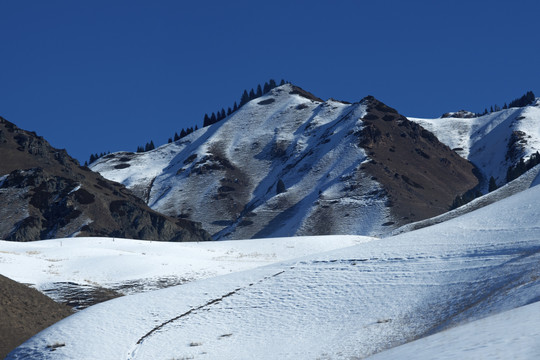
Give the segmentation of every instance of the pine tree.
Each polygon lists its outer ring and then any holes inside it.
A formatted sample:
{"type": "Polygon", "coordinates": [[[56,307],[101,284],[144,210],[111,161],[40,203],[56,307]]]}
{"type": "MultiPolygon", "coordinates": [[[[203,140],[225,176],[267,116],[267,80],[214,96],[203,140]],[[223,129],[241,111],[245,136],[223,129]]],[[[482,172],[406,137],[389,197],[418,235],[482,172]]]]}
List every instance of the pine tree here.
{"type": "Polygon", "coordinates": [[[195,129],[193,130],[197,131],[198,130],[198,126],[196,125],[195,124],[195,129]]]}
{"type": "Polygon", "coordinates": [[[495,180],[493,176],[491,176],[489,180],[489,182],[488,191],[491,192],[497,189],[498,187],[495,180]]]}
{"type": "Polygon", "coordinates": [[[274,79],[270,79],[269,82],[270,89],[272,89],[276,87],[277,87],[277,85],[274,79]]]}
{"type": "Polygon", "coordinates": [[[180,133],[180,138],[182,138],[186,136],[187,135],[186,131],[182,128],[181,132],[180,133]]]}
{"type": "Polygon", "coordinates": [[[227,116],[226,115],[225,111],[222,107],[221,111],[220,116],[221,114],[221,119],[223,119],[227,116]]]}
{"type": "Polygon", "coordinates": [[[177,132],[175,132],[174,139],[174,141],[176,141],[180,139],[180,138],[177,132]]]}
{"type": "Polygon", "coordinates": [[[207,126],[211,125],[210,119],[207,113],[206,115],[205,113],[203,123],[203,127],[207,127],[207,126]]]}
{"type": "Polygon", "coordinates": [[[171,139],[169,136],[168,141],[169,144],[173,142],[172,137],[171,139]]]}
{"type": "Polygon", "coordinates": [[[281,79],[280,84],[280,86],[285,84],[286,83],[284,79],[281,79]]]}
{"type": "Polygon", "coordinates": [[[267,83],[269,82],[265,82],[264,86],[263,87],[263,94],[264,94],[268,93],[271,89],[269,84],[267,83]]]}
{"type": "Polygon", "coordinates": [[[262,96],[263,95],[261,86],[260,83],[257,87],[256,96],[257,98],[262,96]]]}
{"type": "Polygon", "coordinates": [[[254,88],[252,88],[249,93],[249,99],[252,100],[256,98],[255,93],[253,89],[254,88]]]}
{"type": "Polygon", "coordinates": [[[210,120],[210,124],[213,124],[217,122],[216,114],[213,112],[211,115],[210,120]]]}
{"type": "Polygon", "coordinates": [[[233,112],[236,112],[238,109],[238,107],[236,102],[235,100],[233,108],[233,112]]]}
{"type": "Polygon", "coordinates": [[[241,98],[240,103],[240,107],[247,103],[250,99],[247,91],[245,89],[244,91],[241,98]]]}
{"type": "Polygon", "coordinates": [[[155,149],[155,146],[152,140],[151,139],[150,143],[146,143],[144,151],[147,152],[145,151],[150,151],[155,149]]]}
{"type": "Polygon", "coordinates": [[[228,107],[227,114],[227,116],[230,116],[232,114],[232,110],[231,107],[228,107]]]}

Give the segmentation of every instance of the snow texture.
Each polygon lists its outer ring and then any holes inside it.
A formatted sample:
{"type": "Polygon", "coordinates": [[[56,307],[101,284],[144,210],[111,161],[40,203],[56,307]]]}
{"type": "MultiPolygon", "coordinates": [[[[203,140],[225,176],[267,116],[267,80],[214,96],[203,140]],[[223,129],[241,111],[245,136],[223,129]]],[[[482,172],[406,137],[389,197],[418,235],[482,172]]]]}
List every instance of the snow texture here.
{"type": "MultiPolygon", "coordinates": [[[[533,105],[519,108],[512,108],[499,111],[475,118],[452,118],[454,117],[431,119],[409,118],[435,134],[440,141],[456,151],[460,155],[469,160],[479,168],[486,179],[493,176],[499,186],[506,183],[506,171],[510,165],[515,165],[520,156],[527,159],[534,153],[540,150],[540,103],[538,99],[533,105]],[[512,133],[516,142],[514,146],[517,150],[513,154],[509,149],[512,145],[512,133]],[[519,138],[514,137],[520,134],[519,138]]],[[[487,191],[487,180],[483,190],[487,191]]]]}
{"type": "MultiPolygon", "coordinates": [[[[188,283],[180,286],[118,298],[83,310],[45,330],[11,353],[8,359],[34,358],[47,359],[146,359],[150,358],[243,359],[339,359],[362,358],[425,336],[453,328],[420,344],[427,359],[435,350],[432,345],[441,343],[442,355],[453,350],[457,358],[466,357],[473,351],[467,344],[482,344],[483,349],[475,348],[477,354],[494,354],[503,341],[506,345],[503,357],[539,358],[539,334],[533,323],[538,313],[536,303],[540,297],[540,187],[534,187],[467,214],[433,226],[384,239],[284,261],[231,274],[188,283]],[[529,304],[534,304],[510,313],[504,312],[529,304]],[[503,333],[505,325],[517,331],[503,333]],[[52,351],[53,344],[64,344],[52,351]],[[497,339],[491,343],[483,339],[497,339]],[[458,341],[462,346],[451,346],[458,341]]],[[[253,252],[268,240],[251,242],[253,252]]],[[[394,350],[411,354],[407,347],[394,350]]],[[[148,252],[157,243],[146,243],[148,252]]]]}
{"type": "Polygon", "coordinates": [[[264,96],[251,101],[222,121],[194,132],[174,143],[164,145],[152,151],[139,154],[119,153],[99,159],[92,167],[106,178],[123,183],[146,201],[151,208],[171,216],[180,216],[202,222],[204,228],[217,239],[238,239],[323,234],[353,234],[374,235],[388,230],[381,225],[390,220],[385,197],[370,195],[378,192],[380,185],[369,177],[360,175],[360,166],[368,158],[358,143],[357,135],[363,126],[361,119],[365,114],[365,107],[359,103],[347,104],[331,100],[321,103],[293,93],[293,86],[287,84],[274,89],[264,96]],[[281,179],[287,191],[278,194],[276,185],[281,179]],[[349,187],[357,190],[345,192],[349,187]]]}

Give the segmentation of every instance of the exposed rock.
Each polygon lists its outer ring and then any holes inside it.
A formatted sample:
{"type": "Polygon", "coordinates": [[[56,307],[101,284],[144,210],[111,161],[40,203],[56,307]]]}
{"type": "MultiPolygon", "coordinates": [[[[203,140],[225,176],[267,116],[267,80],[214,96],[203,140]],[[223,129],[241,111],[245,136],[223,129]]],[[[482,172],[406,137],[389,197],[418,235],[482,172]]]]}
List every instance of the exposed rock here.
{"type": "Polygon", "coordinates": [[[359,137],[359,144],[367,151],[371,161],[364,163],[363,168],[380,182],[388,193],[392,211],[401,224],[434,216],[448,211],[455,197],[475,187],[480,182],[473,172],[474,166],[438,140],[436,136],[416,123],[410,121],[396,111],[369,95],[361,102],[367,106],[367,113],[363,118],[364,126],[359,137]]]}
{"type": "Polygon", "coordinates": [[[154,211],[122,185],[108,180],[84,167],[79,166],[78,162],[69,156],[66,151],[53,148],[45,140],[34,133],[19,129],[13,124],[0,117],[0,130],[2,137],[0,148],[3,160],[0,164],[0,176],[4,179],[0,184],[0,202],[4,205],[0,212],[0,238],[15,241],[27,241],[70,236],[108,236],[167,241],[189,241],[210,240],[210,236],[198,224],[185,220],[180,220],[165,216],[154,211]]]}
{"type": "Polygon", "coordinates": [[[447,211],[455,197],[475,186],[478,181],[472,172],[473,166],[437,140],[435,135],[404,117],[395,110],[370,96],[360,102],[349,104],[332,100],[324,102],[312,94],[293,85],[288,84],[274,89],[263,98],[252,101],[210,131],[190,133],[184,143],[165,146],[153,152],[137,155],[136,166],[154,166],[154,159],[170,159],[155,179],[140,175],[138,183],[131,171],[117,168],[125,153],[113,154],[109,159],[100,159],[92,166],[106,176],[117,179],[129,179],[129,185],[134,191],[146,187],[150,196],[142,196],[153,208],[169,215],[201,221],[217,238],[236,239],[279,236],[336,234],[340,233],[372,235],[383,234],[398,226],[447,211]],[[247,214],[256,214],[247,221],[247,214]]]}
{"type": "Polygon", "coordinates": [[[453,112],[449,112],[442,115],[441,118],[474,118],[478,116],[476,114],[469,111],[463,110],[459,110],[461,111],[453,112]]]}

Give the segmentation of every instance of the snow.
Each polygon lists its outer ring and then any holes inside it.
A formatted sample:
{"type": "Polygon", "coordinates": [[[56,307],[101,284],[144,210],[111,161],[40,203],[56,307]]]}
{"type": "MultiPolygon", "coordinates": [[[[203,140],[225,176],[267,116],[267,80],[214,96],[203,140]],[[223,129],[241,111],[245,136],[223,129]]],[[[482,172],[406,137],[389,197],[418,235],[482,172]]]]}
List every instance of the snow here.
{"type": "Polygon", "coordinates": [[[540,326],[540,302],[532,304],[498,314],[451,329],[383,352],[369,358],[373,360],[396,359],[440,359],[511,359],[518,360],[537,359],[540,354],[540,326]]]}
{"type": "MultiPolygon", "coordinates": [[[[455,353],[466,357],[474,351],[481,356],[494,353],[505,342],[503,358],[538,358],[540,335],[534,324],[537,318],[540,293],[540,187],[534,187],[480,209],[437,225],[376,241],[368,241],[352,246],[273,263],[263,266],[165,289],[127,296],[93,306],[61,321],[32,338],[12,353],[7,359],[33,358],[48,359],[95,358],[134,359],[162,358],[251,359],[344,359],[365,357],[428,335],[440,333],[418,345],[428,359],[441,343],[441,354],[455,353]],[[46,347],[56,343],[65,345],[53,351],[46,347]],[[510,313],[504,312],[529,304],[533,304],[510,313]],[[504,333],[505,325],[517,331],[504,333]],[[489,339],[495,339],[493,343],[484,343],[489,339]]],[[[245,253],[257,252],[267,240],[252,240],[245,253]]],[[[414,354],[414,348],[396,348],[394,354],[414,354]]],[[[225,246],[220,243],[199,243],[192,247],[225,246]]],[[[145,243],[147,252],[157,243],[145,243]]]]}
{"type": "Polygon", "coordinates": [[[273,238],[263,242],[254,240],[188,243],[153,242],[127,239],[97,238],[75,238],[48,240],[22,243],[5,241],[0,241],[0,273],[19,282],[31,284],[36,288],[47,293],[63,283],[97,286],[118,290],[126,294],[142,291],[154,290],[166,284],[187,282],[248,269],[271,263],[328,250],[351,246],[363,242],[372,240],[372,238],[360,236],[321,236],[315,237],[273,238]]]}
{"type": "Polygon", "coordinates": [[[516,179],[487,194],[472,200],[472,201],[460,207],[434,217],[416,222],[407,224],[393,231],[387,236],[400,234],[409,231],[418,229],[440,223],[470,212],[508,197],[516,194],[529,188],[540,184],[540,165],[537,165],[516,179]]]}
{"type": "Polygon", "coordinates": [[[217,239],[238,239],[320,234],[354,234],[375,235],[388,229],[381,225],[389,221],[389,211],[384,205],[386,199],[368,195],[380,189],[380,185],[368,177],[359,178],[359,166],[368,158],[355,135],[362,127],[361,119],[365,114],[365,106],[358,104],[346,104],[330,100],[323,103],[292,94],[292,86],[287,84],[274,89],[264,96],[251,101],[222,121],[194,132],[183,139],[150,152],[135,155],[133,160],[121,162],[122,153],[99,159],[91,168],[105,177],[124,184],[147,202],[151,208],[171,216],[183,216],[199,222],[217,239]],[[287,189],[286,193],[277,194],[276,185],[281,178],[287,189]],[[356,190],[347,192],[346,198],[341,191],[354,181],[356,190]],[[320,218],[329,218],[324,224],[320,218]],[[256,215],[257,221],[249,220],[256,215]]]}
{"type": "MultiPolygon", "coordinates": [[[[507,158],[508,145],[513,131],[520,131],[525,134],[522,152],[520,155],[526,159],[535,152],[540,150],[540,114],[540,102],[537,101],[534,105],[521,108],[512,108],[499,111],[475,118],[442,118],[432,119],[408,118],[435,134],[440,141],[456,151],[460,155],[469,160],[481,170],[486,179],[493,175],[498,185],[506,183],[506,172],[509,166],[515,164],[516,159],[507,158]]],[[[487,191],[487,180],[485,186],[487,191]]]]}

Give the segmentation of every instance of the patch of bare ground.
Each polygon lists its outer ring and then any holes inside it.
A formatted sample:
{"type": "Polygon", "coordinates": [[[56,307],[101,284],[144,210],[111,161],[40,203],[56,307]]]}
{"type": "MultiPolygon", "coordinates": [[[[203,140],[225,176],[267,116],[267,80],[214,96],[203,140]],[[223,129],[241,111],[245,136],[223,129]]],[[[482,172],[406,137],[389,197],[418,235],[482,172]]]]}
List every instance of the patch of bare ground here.
{"type": "Polygon", "coordinates": [[[389,199],[388,205],[400,225],[432,217],[448,211],[455,197],[462,194],[478,185],[479,181],[475,173],[477,171],[474,165],[443,144],[430,132],[400,114],[394,109],[370,96],[362,100],[367,107],[367,113],[363,118],[364,127],[359,134],[360,146],[364,148],[370,160],[361,166],[367,172],[386,189],[389,199]]]}
{"type": "Polygon", "coordinates": [[[0,358],[2,359],[6,357],[8,353],[37,333],[58,321],[72,314],[72,309],[67,306],[59,304],[42,294],[38,291],[27,286],[0,275],[0,358]]]}

